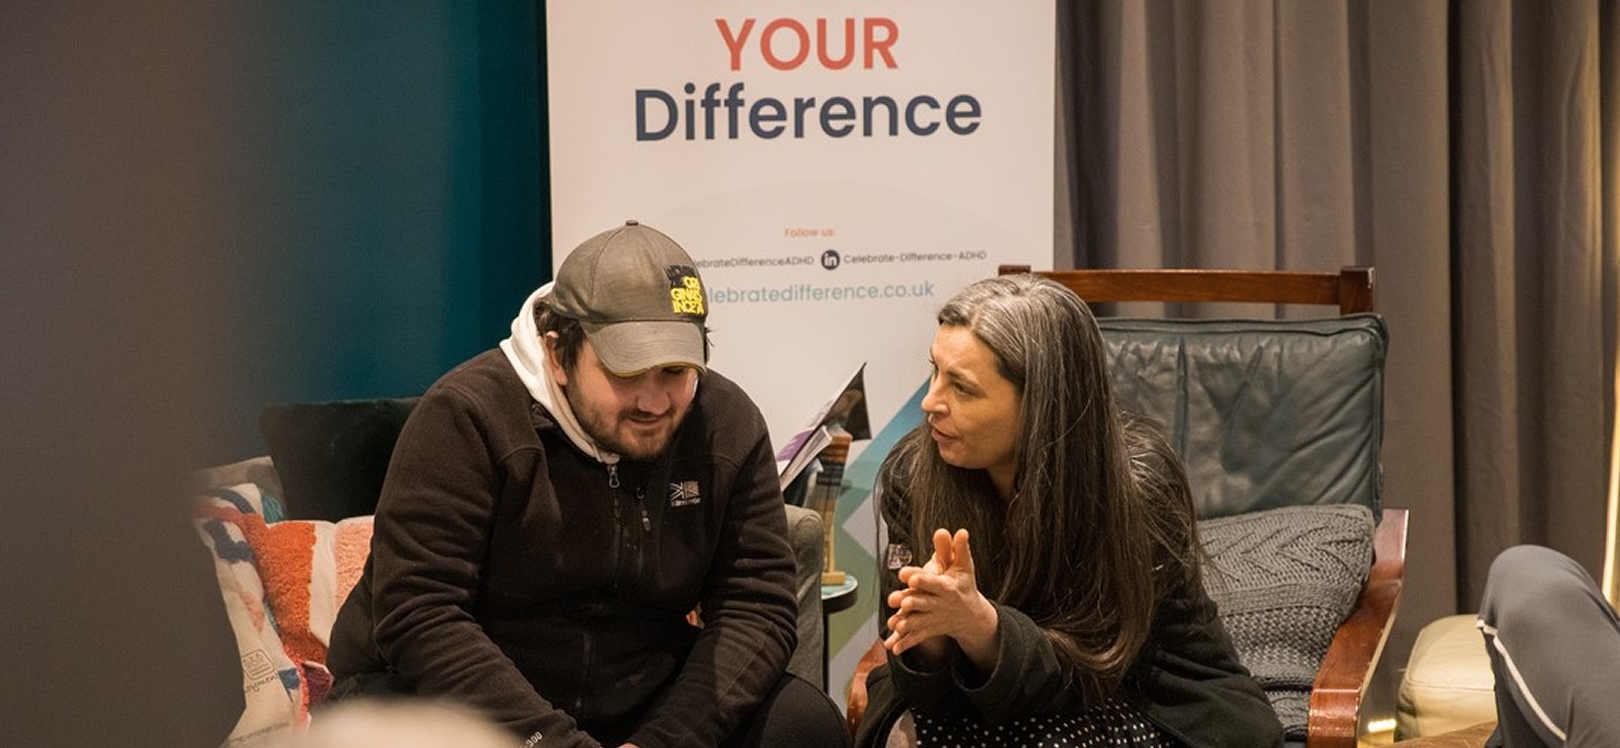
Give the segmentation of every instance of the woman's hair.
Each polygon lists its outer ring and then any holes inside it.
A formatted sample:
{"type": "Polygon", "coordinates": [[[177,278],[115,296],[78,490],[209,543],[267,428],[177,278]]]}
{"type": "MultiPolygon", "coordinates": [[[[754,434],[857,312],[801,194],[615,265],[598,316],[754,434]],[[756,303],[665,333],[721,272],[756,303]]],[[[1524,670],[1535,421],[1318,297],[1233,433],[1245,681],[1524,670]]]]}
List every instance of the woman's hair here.
{"type": "Polygon", "coordinates": [[[1165,591],[1181,591],[1193,586],[1202,589],[1201,569],[1204,558],[1202,546],[1198,539],[1195,506],[1183,461],[1164,436],[1159,425],[1145,416],[1122,410],[1120,414],[1133,474],[1144,506],[1148,509],[1149,531],[1155,545],[1155,582],[1162,598],[1165,591]]]}
{"type": "MultiPolygon", "coordinates": [[[[1002,502],[984,470],[957,468],[943,461],[924,424],[896,446],[902,492],[910,497],[909,545],[927,557],[934,528],[970,529],[979,586],[986,597],[1024,612],[1045,629],[1055,648],[1090,697],[1110,694],[1149,638],[1157,593],[1154,568],[1164,563],[1165,549],[1183,541],[1170,536],[1169,528],[1192,522],[1154,517],[1169,507],[1161,500],[1174,491],[1161,484],[1156,496],[1146,496],[1132,469],[1181,471],[1173,451],[1158,438],[1168,456],[1133,462],[1123,419],[1115,405],[1103,340],[1092,313],[1074,293],[1051,281],[1027,274],[979,280],[953,297],[938,313],[939,325],[966,328],[993,354],[1000,374],[1018,388],[1021,426],[1016,448],[1015,498],[1002,502]]],[[[1185,488],[1185,474],[1167,478],[1185,488]]]]}

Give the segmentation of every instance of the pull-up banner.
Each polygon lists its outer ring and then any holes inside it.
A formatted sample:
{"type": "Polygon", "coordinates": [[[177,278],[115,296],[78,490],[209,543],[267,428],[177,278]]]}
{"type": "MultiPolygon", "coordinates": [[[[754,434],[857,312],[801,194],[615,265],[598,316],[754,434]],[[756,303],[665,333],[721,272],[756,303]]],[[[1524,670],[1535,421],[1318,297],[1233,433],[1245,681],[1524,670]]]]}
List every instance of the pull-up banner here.
{"type": "MultiPolygon", "coordinates": [[[[668,233],[694,256],[709,294],[714,368],[740,383],[760,405],[776,442],[795,434],[863,362],[873,432],[886,425],[925,379],[935,311],[954,291],[1010,262],[1050,266],[1053,228],[1054,8],[1050,1],[1006,3],[961,0],[567,0],[546,3],[554,263],[587,237],[633,218],[668,233]]],[[[869,509],[840,505],[850,552],[839,546],[839,565],[862,577],[873,542],[869,509]]],[[[859,609],[868,611],[872,592],[865,589],[859,609]]]]}

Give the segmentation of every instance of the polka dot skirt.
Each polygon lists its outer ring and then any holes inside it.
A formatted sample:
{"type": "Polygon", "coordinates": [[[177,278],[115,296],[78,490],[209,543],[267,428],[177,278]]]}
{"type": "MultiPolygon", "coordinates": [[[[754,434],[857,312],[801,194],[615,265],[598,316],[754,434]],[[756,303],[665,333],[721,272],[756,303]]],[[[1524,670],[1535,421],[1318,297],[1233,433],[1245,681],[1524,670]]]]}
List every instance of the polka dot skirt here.
{"type": "Polygon", "coordinates": [[[1097,705],[1081,715],[1042,716],[997,726],[984,725],[970,718],[929,715],[913,710],[917,748],[1171,748],[1177,743],[1166,736],[1135,707],[1121,700],[1116,699],[1097,705]]]}

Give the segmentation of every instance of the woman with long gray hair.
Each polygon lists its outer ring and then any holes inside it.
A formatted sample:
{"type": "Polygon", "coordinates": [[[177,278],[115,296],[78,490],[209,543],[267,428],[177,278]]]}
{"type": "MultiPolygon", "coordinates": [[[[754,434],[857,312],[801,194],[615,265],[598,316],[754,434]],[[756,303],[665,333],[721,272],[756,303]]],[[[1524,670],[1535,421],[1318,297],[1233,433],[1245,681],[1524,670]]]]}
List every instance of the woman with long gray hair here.
{"type": "Polygon", "coordinates": [[[1241,664],[1201,584],[1194,514],[1182,462],[1150,423],[1120,412],[1114,403],[1104,343],[1094,318],[1081,300],[1061,285],[1032,276],[1004,276],[975,282],[943,306],[930,352],[931,378],[922,405],[927,421],[899,443],[881,467],[876,497],[891,538],[881,571],[887,662],[868,676],[869,703],[858,746],[993,745],[1259,747],[1281,745],[1282,730],[1267,700],[1241,664]]]}

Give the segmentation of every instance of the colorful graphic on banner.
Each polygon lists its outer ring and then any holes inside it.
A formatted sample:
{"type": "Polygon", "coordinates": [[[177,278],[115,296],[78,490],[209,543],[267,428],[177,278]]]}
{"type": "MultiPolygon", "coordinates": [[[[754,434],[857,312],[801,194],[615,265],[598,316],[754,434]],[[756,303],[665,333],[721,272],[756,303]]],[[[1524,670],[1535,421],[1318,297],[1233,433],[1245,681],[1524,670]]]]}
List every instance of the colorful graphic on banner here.
{"type": "MultiPolygon", "coordinates": [[[[761,406],[774,439],[784,440],[802,428],[825,397],[863,363],[872,430],[883,431],[924,380],[935,311],[952,293],[1004,263],[1051,264],[1053,223],[1054,7],[1050,2],[990,3],[944,0],[646,2],[633,0],[547,3],[551,178],[554,262],[587,237],[632,217],[668,233],[694,256],[709,296],[714,368],[740,383],[761,406]]],[[[858,484],[839,504],[839,564],[861,580],[860,603],[834,618],[828,639],[834,658],[829,691],[840,695],[855,661],[875,637],[872,513],[858,484]]],[[[857,441],[851,452],[857,461],[868,445],[857,441]]]]}

